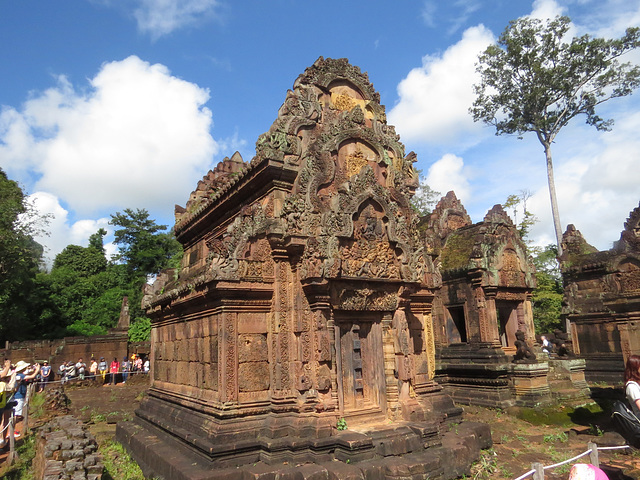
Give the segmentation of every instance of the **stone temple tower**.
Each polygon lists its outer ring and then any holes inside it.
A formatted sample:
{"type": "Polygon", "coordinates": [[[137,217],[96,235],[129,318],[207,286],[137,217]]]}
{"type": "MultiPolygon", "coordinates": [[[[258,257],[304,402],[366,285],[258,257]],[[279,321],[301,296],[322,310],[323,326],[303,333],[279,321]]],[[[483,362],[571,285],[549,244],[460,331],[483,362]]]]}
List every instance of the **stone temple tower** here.
{"type": "Polygon", "coordinates": [[[126,444],[147,474],[173,479],[272,478],[275,473],[317,478],[453,478],[467,471],[480,449],[491,445],[488,426],[462,423],[450,432],[447,423],[461,422],[461,411],[434,380],[435,350],[430,306],[441,279],[418,234],[416,216],[408,203],[418,183],[414,153],[406,154],[368,77],[346,61],[320,58],[296,80],[269,131],[258,138],[255,157],[245,164],[237,153],[203,178],[185,206],[176,208],[175,235],[185,248],[182,269],[163,274],[142,301],[152,322],[152,385],[134,420],[118,426],[118,439],[126,444]]]}

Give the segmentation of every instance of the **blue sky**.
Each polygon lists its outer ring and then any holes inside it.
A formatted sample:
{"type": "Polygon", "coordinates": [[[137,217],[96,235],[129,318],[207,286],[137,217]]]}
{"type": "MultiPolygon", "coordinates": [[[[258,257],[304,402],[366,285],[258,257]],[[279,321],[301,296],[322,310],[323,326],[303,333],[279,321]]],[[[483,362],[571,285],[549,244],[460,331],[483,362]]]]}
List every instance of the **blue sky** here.
{"type": "MultiPolygon", "coordinates": [[[[473,100],[474,64],[478,54],[502,32],[509,20],[528,15],[543,18],[567,13],[573,20],[572,33],[611,37],[622,36],[626,27],[640,25],[640,4],[618,0],[543,0],[371,1],[217,0],[63,0],[0,1],[0,167],[23,187],[41,212],[53,214],[47,237],[40,238],[51,258],[69,244],[87,245],[88,236],[102,226],[110,232],[109,215],[125,208],[146,208],[158,222],[172,226],[174,204],[184,205],[199,179],[225,157],[239,151],[247,162],[253,155],[256,138],[269,128],[295,79],[320,56],[347,59],[367,72],[407,150],[418,153],[418,165],[432,187],[443,194],[453,188],[476,222],[495,204],[504,202],[509,194],[531,191],[528,207],[541,220],[532,230],[532,238],[539,244],[553,243],[543,150],[535,138],[496,137],[490,127],[474,124],[466,111],[473,100]]],[[[617,240],[629,212],[638,205],[640,178],[640,94],[606,103],[601,115],[615,117],[614,131],[601,134],[578,118],[560,134],[553,149],[562,226],[573,222],[590,243],[604,250],[617,240]]],[[[640,53],[634,52],[627,60],[640,63],[640,53]]]]}

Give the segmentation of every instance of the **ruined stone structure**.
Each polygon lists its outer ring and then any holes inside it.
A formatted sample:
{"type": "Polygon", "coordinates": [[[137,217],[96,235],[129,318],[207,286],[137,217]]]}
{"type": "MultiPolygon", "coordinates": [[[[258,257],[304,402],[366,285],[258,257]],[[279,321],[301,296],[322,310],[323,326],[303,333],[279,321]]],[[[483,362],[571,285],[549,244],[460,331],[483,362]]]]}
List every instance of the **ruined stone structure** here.
{"type": "Polygon", "coordinates": [[[562,360],[550,359],[544,354],[536,356],[532,350],[536,342],[533,321],[531,297],[535,284],[534,268],[528,258],[526,248],[514,224],[500,205],[494,206],[480,223],[473,224],[465,209],[453,192],[449,192],[438,204],[426,223],[425,238],[428,251],[437,256],[437,263],[442,276],[442,286],[436,293],[433,310],[437,364],[437,380],[456,401],[503,408],[512,405],[532,406],[562,398],[585,398],[588,392],[583,374],[584,362],[579,360],[562,360]],[[550,389],[550,381],[557,382],[558,388],[550,389]]]}
{"type": "Polygon", "coordinates": [[[149,353],[149,342],[129,343],[127,332],[119,332],[115,331],[107,335],[87,337],[67,337],[55,340],[35,340],[15,342],[6,345],[7,348],[0,349],[0,360],[11,359],[14,364],[20,360],[30,363],[48,361],[55,369],[62,362],[82,358],[87,362],[92,356],[98,358],[102,356],[111,359],[115,357],[120,359],[132,353],[149,353]]]}
{"type": "Polygon", "coordinates": [[[297,478],[449,478],[463,473],[481,448],[491,445],[488,426],[463,424],[447,434],[446,422],[460,421],[461,411],[435,381],[435,349],[430,306],[441,279],[416,230],[417,219],[408,202],[417,185],[414,153],[406,154],[367,76],[345,60],[320,59],[296,80],[269,131],[258,138],[255,157],[246,165],[237,153],[203,178],[185,208],[177,208],[175,232],[185,251],[182,270],[161,275],[143,301],[152,320],[152,386],[134,421],[119,425],[118,438],[129,447],[145,472],[167,478],[238,478],[238,468],[254,479],[297,473],[297,478]]]}
{"type": "Polygon", "coordinates": [[[625,223],[620,239],[611,250],[600,251],[588,244],[580,233],[572,224],[563,235],[563,254],[560,260],[565,288],[565,312],[572,336],[573,348],[587,363],[586,375],[589,381],[622,382],[625,358],[631,354],[640,354],[640,206],[633,210],[625,223]]]}

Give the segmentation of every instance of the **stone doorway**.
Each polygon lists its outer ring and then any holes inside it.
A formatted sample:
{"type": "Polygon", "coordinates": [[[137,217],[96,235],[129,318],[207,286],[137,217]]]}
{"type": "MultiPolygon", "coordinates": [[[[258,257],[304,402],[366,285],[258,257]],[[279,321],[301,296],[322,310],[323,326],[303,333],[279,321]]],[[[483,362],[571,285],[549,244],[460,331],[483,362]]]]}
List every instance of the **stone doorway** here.
{"type": "Polygon", "coordinates": [[[386,411],[386,405],[384,367],[384,358],[382,336],[381,318],[368,317],[356,319],[344,319],[338,322],[340,331],[338,351],[340,352],[339,378],[340,382],[339,389],[341,414],[346,418],[369,417],[386,411]]]}
{"type": "Polygon", "coordinates": [[[496,308],[499,326],[499,331],[501,343],[503,348],[511,348],[515,346],[516,339],[515,334],[518,329],[518,309],[521,302],[509,301],[496,301],[496,308]]]}
{"type": "Polygon", "coordinates": [[[464,305],[458,305],[456,306],[448,306],[445,308],[446,322],[446,331],[448,344],[459,343],[466,343],[467,341],[466,323],[465,314],[465,309],[464,305]]]}

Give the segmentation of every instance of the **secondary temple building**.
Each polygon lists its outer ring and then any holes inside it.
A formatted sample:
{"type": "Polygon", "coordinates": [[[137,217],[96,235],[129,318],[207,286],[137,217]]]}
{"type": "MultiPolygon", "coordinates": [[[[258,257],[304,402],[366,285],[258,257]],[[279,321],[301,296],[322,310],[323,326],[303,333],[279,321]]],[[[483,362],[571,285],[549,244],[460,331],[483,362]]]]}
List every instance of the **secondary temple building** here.
{"type": "Polygon", "coordinates": [[[504,408],[514,405],[535,406],[559,400],[576,399],[584,401],[589,392],[584,376],[584,359],[551,358],[537,349],[534,326],[531,299],[535,285],[535,271],[517,228],[500,205],[493,206],[481,222],[473,224],[465,209],[453,192],[449,192],[438,204],[424,225],[427,251],[434,255],[438,269],[442,276],[441,288],[436,291],[433,304],[434,339],[436,348],[437,381],[457,402],[504,408]]]}
{"type": "MultiPolygon", "coordinates": [[[[426,246],[409,201],[418,183],[414,153],[406,154],[368,77],[346,61],[320,58],[296,80],[269,131],[258,138],[255,157],[247,164],[237,153],[203,178],[184,208],[176,207],[175,235],[184,247],[183,267],[177,272],[165,272],[146,293],[143,303],[152,321],[152,385],[133,422],[118,425],[118,439],[127,445],[147,475],[176,479],[249,478],[256,479],[295,474],[297,478],[453,478],[466,472],[480,450],[491,444],[488,425],[461,423],[453,430],[446,424],[461,421],[461,411],[436,381],[436,342],[443,343],[443,332],[433,330],[432,306],[442,280],[433,260],[438,253],[426,246]]],[[[500,346],[499,328],[487,331],[470,327],[457,333],[492,348],[500,346]]]]}
{"type": "Polygon", "coordinates": [[[640,354],[640,205],[630,213],[619,240],[610,250],[600,251],[588,244],[581,234],[572,224],[563,235],[563,253],[560,259],[565,288],[564,309],[572,336],[574,350],[587,361],[587,379],[594,382],[618,383],[622,381],[625,361],[630,354],[640,354]]]}

